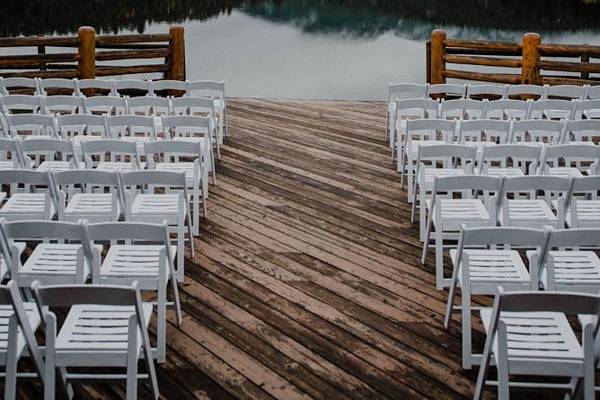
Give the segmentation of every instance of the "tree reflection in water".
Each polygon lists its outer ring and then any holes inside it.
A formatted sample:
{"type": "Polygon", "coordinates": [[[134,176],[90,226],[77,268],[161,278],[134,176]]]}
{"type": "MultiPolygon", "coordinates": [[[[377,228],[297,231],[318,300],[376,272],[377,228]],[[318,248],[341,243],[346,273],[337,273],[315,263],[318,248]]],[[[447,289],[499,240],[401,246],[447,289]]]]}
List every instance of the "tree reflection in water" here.
{"type": "Polygon", "coordinates": [[[42,34],[62,34],[74,32],[80,25],[90,25],[103,32],[114,33],[121,30],[143,32],[147,23],[177,23],[193,20],[203,20],[229,13],[237,8],[249,15],[278,23],[292,24],[309,33],[339,33],[355,37],[374,37],[389,31],[415,39],[427,37],[434,26],[454,26],[458,32],[474,32],[482,37],[498,38],[498,31],[514,31],[563,32],[600,29],[600,0],[433,0],[251,0],[98,0],[74,2],[70,0],[3,0],[0,16],[0,36],[8,36],[42,34]]]}

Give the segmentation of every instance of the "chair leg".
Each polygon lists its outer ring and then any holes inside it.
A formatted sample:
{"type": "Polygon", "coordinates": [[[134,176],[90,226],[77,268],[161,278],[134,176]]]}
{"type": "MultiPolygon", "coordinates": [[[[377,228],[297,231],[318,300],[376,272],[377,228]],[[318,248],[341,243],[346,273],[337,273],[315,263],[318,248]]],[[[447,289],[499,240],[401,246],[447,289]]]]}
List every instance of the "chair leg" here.
{"type": "Polygon", "coordinates": [[[428,217],[427,215],[427,226],[423,244],[423,249],[422,253],[421,262],[424,266],[425,264],[428,251],[430,238],[431,234],[432,224],[433,223],[432,218],[432,214],[430,210],[428,217]]]}
{"type": "Polygon", "coordinates": [[[193,191],[192,195],[193,209],[193,221],[192,225],[193,229],[193,236],[197,236],[199,232],[200,217],[199,212],[199,208],[200,196],[199,189],[194,188],[193,191]]]}
{"type": "Polygon", "coordinates": [[[441,228],[436,228],[435,237],[435,260],[436,282],[436,286],[437,290],[442,290],[444,285],[443,282],[444,279],[443,274],[443,232],[441,228]]]}
{"type": "Polygon", "coordinates": [[[183,282],[184,278],[184,262],[185,258],[184,253],[184,226],[181,220],[178,225],[177,234],[177,278],[178,282],[183,282]]]}
{"type": "Polygon", "coordinates": [[[174,297],[174,301],[176,310],[176,317],[178,326],[181,326],[182,320],[182,316],[180,300],[179,292],[177,283],[175,277],[171,277],[171,283],[174,297]]]}
{"type": "Polygon", "coordinates": [[[137,387],[138,359],[137,342],[138,338],[137,331],[137,320],[134,318],[129,318],[129,340],[127,356],[126,386],[126,400],[137,400],[137,387]]]}
{"type": "Polygon", "coordinates": [[[17,351],[18,331],[18,324],[16,319],[14,316],[10,318],[8,330],[9,334],[7,343],[6,364],[5,386],[4,391],[4,400],[14,400],[16,397],[17,369],[18,359],[17,351]]]}
{"type": "Polygon", "coordinates": [[[166,287],[167,283],[164,279],[160,279],[159,284],[157,296],[158,296],[157,315],[157,352],[156,359],[158,363],[164,363],[166,359],[166,324],[167,326],[166,317],[166,298],[167,292],[166,287]]]}
{"type": "Polygon", "coordinates": [[[471,313],[470,304],[471,300],[469,288],[462,287],[461,302],[461,307],[462,341],[462,357],[463,369],[470,370],[472,367],[472,357],[471,353],[472,349],[471,326],[471,313]]]}
{"type": "Polygon", "coordinates": [[[56,326],[56,321],[52,314],[48,314],[46,317],[46,343],[44,381],[44,400],[55,400],[56,382],[55,350],[56,326]]]}
{"type": "Polygon", "coordinates": [[[498,386],[498,400],[509,400],[510,395],[509,380],[509,373],[508,352],[506,340],[507,335],[506,326],[501,320],[498,324],[498,351],[497,364],[498,386]]]}

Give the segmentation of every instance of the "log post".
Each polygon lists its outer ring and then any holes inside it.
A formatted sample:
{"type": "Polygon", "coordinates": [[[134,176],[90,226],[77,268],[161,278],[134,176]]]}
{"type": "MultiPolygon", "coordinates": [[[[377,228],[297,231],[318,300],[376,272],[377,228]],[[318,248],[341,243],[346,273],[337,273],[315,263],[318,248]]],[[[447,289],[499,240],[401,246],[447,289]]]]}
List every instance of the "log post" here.
{"type": "MultiPolygon", "coordinates": [[[[584,64],[588,64],[590,60],[590,58],[588,54],[585,54],[581,55],[581,63],[584,64]]],[[[588,80],[589,78],[589,72],[581,72],[581,79],[588,80]]]]}
{"type": "Polygon", "coordinates": [[[446,38],[446,34],[444,30],[437,29],[433,31],[431,41],[431,57],[430,76],[431,84],[441,84],[446,82],[444,73],[445,71],[445,49],[444,42],[446,38]]]}
{"type": "MultiPolygon", "coordinates": [[[[96,72],[96,45],[95,41],[96,39],[95,28],[88,26],[79,27],[78,34],[79,41],[78,52],[78,79],[91,79],[95,78],[96,72]]],[[[86,92],[85,96],[93,96],[94,92],[86,92]]]]}
{"type": "Polygon", "coordinates": [[[431,41],[427,41],[426,44],[426,82],[430,84],[431,84],[431,41]]]}
{"type": "Polygon", "coordinates": [[[172,26],[169,31],[170,36],[169,43],[168,77],[166,78],[173,80],[185,80],[185,51],[184,28],[181,26],[172,26]]]}
{"type": "Polygon", "coordinates": [[[522,44],[522,84],[532,84],[541,85],[542,81],[540,71],[540,59],[539,46],[541,42],[541,36],[536,33],[527,33],[523,35],[522,44]]]}

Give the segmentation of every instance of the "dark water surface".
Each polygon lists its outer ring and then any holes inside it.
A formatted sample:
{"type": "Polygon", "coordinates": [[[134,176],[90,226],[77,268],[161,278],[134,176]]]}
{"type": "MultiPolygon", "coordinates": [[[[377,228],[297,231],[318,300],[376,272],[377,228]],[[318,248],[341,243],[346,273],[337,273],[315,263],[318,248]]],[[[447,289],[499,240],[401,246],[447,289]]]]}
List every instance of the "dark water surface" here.
{"type": "Polygon", "coordinates": [[[286,0],[256,1],[230,0],[85,0],[3,0],[0,16],[0,36],[73,33],[80,25],[91,25],[102,33],[165,32],[171,24],[182,24],[186,29],[188,79],[225,79],[229,96],[290,97],[336,99],[383,99],[388,81],[424,82],[425,42],[433,28],[440,27],[446,30],[450,37],[475,39],[518,40],[527,31],[541,32],[544,42],[600,44],[600,0],[286,0]]]}

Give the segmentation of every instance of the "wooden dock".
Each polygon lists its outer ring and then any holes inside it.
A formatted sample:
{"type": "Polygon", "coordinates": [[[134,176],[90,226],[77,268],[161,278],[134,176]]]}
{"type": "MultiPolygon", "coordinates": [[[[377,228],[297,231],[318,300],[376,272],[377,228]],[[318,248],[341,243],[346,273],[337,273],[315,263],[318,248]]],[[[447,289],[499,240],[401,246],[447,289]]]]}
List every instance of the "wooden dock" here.
{"type": "MultiPolygon", "coordinates": [[[[471,397],[476,373],[461,370],[459,325],[455,324],[448,333],[442,327],[446,294],[435,290],[433,268],[420,266],[417,225],[410,225],[410,210],[383,137],[386,111],[383,103],[364,102],[231,99],[228,104],[229,132],[218,168],[218,185],[211,187],[208,219],[203,223],[195,257],[187,262],[185,283],[181,287],[184,321],[180,329],[169,320],[167,362],[158,368],[161,395],[167,399],[462,399],[471,397]]],[[[80,398],[122,398],[124,385],[81,386],[77,389],[80,398]]],[[[19,385],[22,399],[40,395],[41,385],[19,385]]],[[[147,398],[149,392],[144,384],[140,389],[140,398],[147,398]]],[[[482,335],[476,335],[476,344],[481,345],[482,335]]]]}

